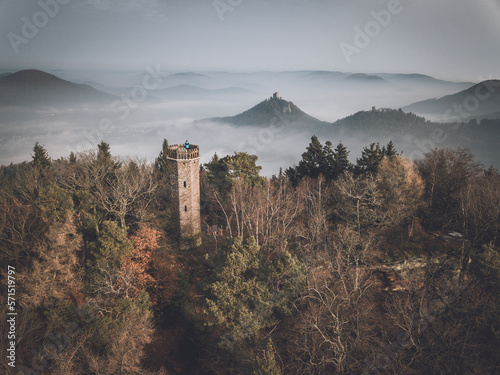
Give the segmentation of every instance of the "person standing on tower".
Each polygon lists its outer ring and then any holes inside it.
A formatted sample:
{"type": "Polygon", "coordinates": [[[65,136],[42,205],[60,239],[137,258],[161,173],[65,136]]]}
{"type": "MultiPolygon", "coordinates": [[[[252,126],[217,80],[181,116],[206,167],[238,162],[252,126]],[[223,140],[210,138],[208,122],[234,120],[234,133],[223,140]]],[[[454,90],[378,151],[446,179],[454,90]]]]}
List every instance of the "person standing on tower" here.
{"type": "Polygon", "coordinates": [[[186,150],[189,150],[189,144],[188,140],[186,140],[185,145],[186,150]]]}

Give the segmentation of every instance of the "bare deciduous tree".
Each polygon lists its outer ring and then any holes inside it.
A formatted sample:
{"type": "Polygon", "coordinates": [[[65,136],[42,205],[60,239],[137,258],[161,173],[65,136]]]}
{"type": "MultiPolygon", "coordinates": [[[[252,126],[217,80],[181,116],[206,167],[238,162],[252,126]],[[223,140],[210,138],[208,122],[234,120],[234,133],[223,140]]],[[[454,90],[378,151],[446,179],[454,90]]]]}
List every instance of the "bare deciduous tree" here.
{"type": "Polygon", "coordinates": [[[317,179],[303,178],[298,187],[298,193],[303,202],[303,210],[300,216],[300,223],[297,229],[297,235],[306,241],[306,245],[305,250],[306,254],[313,255],[317,259],[319,252],[325,251],[327,245],[329,232],[329,224],[327,218],[327,203],[331,190],[323,177],[319,176],[317,179]]]}
{"type": "Polygon", "coordinates": [[[152,317],[149,312],[139,311],[133,311],[122,317],[122,327],[112,342],[109,355],[103,356],[94,353],[90,351],[87,352],[87,358],[89,369],[93,373],[105,375],[120,374],[130,374],[145,375],[151,373],[143,369],[141,365],[141,361],[144,354],[144,347],[151,341],[151,337],[153,333],[152,317]]]}
{"type": "Polygon", "coordinates": [[[381,221],[379,216],[384,214],[380,210],[382,203],[382,196],[377,187],[375,179],[372,175],[362,176],[357,177],[351,172],[344,172],[335,183],[336,189],[333,194],[334,205],[333,210],[335,221],[343,221],[356,226],[359,235],[361,236],[362,232],[362,228],[369,226],[377,226],[381,221]]]}
{"type": "Polygon", "coordinates": [[[382,210],[386,211],[386,221],[388,225],[397,225],[401,223],[406,219],[413,216],[416,212],[420,205],[424,189],[424,183],[415,164],[409,160],[401,156],[390,158],[384,158],[379,165],[376,180],[377,185],[382,195],[383,201],[382,210]]]}
{"type": "Polygon", "coordinates": [[[487,175],[471,180],[467,185],[462,188],[458,195],[460,207],[459,215],[462,227],[463,237],[461,253],[462,272],[462,277],[464,277],[474,248],[478,248],[482,245],[489,243],[493,245],[497,245],[498,232],[500,228],[500,177],[496,175],[487,175]]]}
{"type": "Polygon", "coordinates": [[[315,266],[310,266],[307,284],[307,290],[296,306],[297,317],[294,321],[293,329],[296,333],[290,337],[290,347],[286,350],[290,361],[295,373],[323,374],[328,373],[336,374],[361,373],[363,364],[363,353],[367,352],[375,334],[376,308],[374,297],[375,280],[370,269],[359,263],[365,262],[365,254],[371,244],[363,243],[356,230],[342,224],[334,233],[332,245],[327,260],[315,266]]]}
{"type": "Polygon", "coordinates": [[[82,249],[83,242],[81,234],[77,233],[76,228],[71,217],[68,217],[64,223],[53,224],[46,234],[45,239],[35,250],[36,256],[29,272],[23,272],[19,277],[26,290],[20,297],[19,303],[26,308],[35,308],[42,304],[49,304],[55,301],[61,301],[69,297],[75,298],[80,294],[83,287],[82,275],[79,271],[81,267],[81,257],[77,256],[82,249]]]}
{"type": "Polygon", "coordinates": [[[110,213],[115,214],[120,220],[121,227],[126,227],[126,216],[132,212],[134,208],[141,220],[146,213],[146,209],[150,203],[157,188],[157,182],[153,175],[153,167],[147,164],[143,161],[138,162],[130,161],[124,164],[114,172],[114,179],[111,184],[104,179],[96,179],[96,194],[101,205],[110,213]]]}
{"type": "Polygon", "coordinates": [[[451,149],[437,149],[437,148],[425,154],[423,159],[415,161],[425,182],[425,196],[428,201],[429,213],[429,219],[432,226],[437,224],[444,228],[450,223],[456,213],[457,205],[457,194],[471,179],[475,178],[481,174],[483,169],[481,164],[473,160],[474,156],[469,150],[461,148],[451,149]]]}

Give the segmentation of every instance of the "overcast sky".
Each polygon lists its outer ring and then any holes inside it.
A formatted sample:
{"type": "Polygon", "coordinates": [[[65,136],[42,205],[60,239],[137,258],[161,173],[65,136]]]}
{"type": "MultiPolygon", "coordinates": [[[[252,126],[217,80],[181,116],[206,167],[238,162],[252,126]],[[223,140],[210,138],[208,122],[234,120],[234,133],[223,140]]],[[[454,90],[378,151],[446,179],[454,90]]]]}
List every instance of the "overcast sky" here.
{"type": "Polygon", "coordinates": [[[58,7],[54,6],[55,0],[0,0],[0,69],[17,69],[34,68],[50,70],[63,69],[142,69],[148,65],[161,64],[162,70],[181,71],[227,70],[232,71],[333,70],[370,73],[374,72],[421,73],[444,79],[460,81],[477,81],[489,77],[500,78],[500,0],[313,0],[58,0],[58,7]],[[49,4],[43,11],[42,3],[49,4]]]}

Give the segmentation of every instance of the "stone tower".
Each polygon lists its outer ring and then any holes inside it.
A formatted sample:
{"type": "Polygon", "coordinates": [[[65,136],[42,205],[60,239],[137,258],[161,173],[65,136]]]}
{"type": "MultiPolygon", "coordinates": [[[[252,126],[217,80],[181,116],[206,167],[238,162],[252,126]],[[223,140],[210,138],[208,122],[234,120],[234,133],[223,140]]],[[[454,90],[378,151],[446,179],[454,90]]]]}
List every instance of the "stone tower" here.
{"type": "Polygon", "coordinates": [[[168,146],[167,158],[169,166],[171,191],[174,204],[174,216],[173,218],[176,222],[177,235],[179,236],[179,242],[181,249],[187,249],[197,247],[201,244],[200,192],[199,169],[199,163],[200,157],[198,145],[185,145],[177,144],[168,146]]]}

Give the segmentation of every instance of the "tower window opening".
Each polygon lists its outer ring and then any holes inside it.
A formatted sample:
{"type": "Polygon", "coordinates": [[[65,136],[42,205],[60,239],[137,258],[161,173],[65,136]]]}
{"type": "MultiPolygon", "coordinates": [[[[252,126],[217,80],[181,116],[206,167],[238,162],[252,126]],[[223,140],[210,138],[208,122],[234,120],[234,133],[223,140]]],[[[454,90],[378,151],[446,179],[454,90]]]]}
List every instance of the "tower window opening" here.
{"type": "Polygon", "coordinates": [[[184,183],[184,187],[188,186],[187,185],[185,180],[184,183]]]}
{"type": "Polygon", "coordinates": [[[187,206],[185,206],[185,212],[187,212],[187,206]]]}

